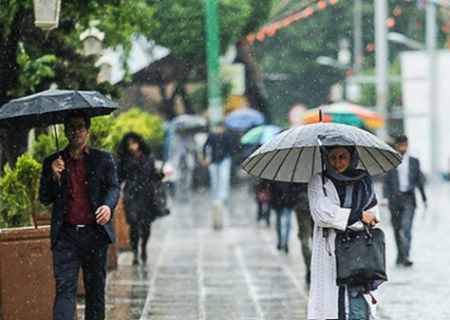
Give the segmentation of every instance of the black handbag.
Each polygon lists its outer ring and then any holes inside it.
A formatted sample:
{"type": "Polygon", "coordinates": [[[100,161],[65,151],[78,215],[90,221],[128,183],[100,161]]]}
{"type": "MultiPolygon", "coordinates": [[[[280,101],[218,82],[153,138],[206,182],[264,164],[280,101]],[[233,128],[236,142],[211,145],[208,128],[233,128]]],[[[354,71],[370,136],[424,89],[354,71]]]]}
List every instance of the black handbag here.
{"type": "Polygon", "coordinates": [[[170,210],[168,204],[168,199],[167,194],[166,185],[163,181],[159,179],[159,180],[152,181],[153,189],[154,189],[153,206],[153,210],[154,218],[160,218],[166,216],[170,214],[170,210]]]}
{"type": "Polygon", "coordinates": [[[342,232],[337,233],[335,241],[335,251],[337,270],[337,275],[336,279],[337,285],[357,285],[369,283],[387,281],[385,247],[385,234],[381,229],[375,228],[369,228],[364,224],[364,230],[354,231],[348,229],[342,232]]]}

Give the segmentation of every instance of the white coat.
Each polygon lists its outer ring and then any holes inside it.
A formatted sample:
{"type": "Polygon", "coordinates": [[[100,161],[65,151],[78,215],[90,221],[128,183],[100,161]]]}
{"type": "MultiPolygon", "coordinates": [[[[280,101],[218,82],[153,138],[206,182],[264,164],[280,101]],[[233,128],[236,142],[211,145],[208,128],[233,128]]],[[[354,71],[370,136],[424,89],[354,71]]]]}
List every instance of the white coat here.
{"type": "MultiPolygon", "coordinates": [[[[308,195],[311,214],[314,221],[313,243],[312,248],[311,271],[311,284],[308,305],[308,319],[338,319],[338,287],[336,284],[336,263],[334,251],[335,249],[334,243],[336,235],[335,229],[344,231],[347,227],[347,224],[351,209],[341,208],[338,194],[334,185],[331,180],[325,178],[326,197],[324,193],[321,174],[316,174],[311,178],[308,188],[308,195]],[[323,238],[323,228],[328,228],[328,238],[323,238]]],[[[370,295],[364,296],[371,307],[371,315],[375,316],[375,306],[371,302],[370,295]]],[[[363,223],[357,222],[348,227],[354,230],[359,230],[363,229],[363,223]]],[[[378,206],[369,209],[379,218],[378,206]]]]}

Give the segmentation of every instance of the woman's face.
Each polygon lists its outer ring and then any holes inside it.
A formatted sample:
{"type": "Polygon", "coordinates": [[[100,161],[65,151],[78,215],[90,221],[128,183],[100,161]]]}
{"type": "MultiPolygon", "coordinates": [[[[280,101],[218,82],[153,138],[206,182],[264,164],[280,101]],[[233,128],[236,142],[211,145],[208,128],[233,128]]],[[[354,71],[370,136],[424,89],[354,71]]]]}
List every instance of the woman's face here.
{"type": "Polygon", "coordinates": [[[345,172],[348,168],[350,164],[351,159],[351,155],[349,151],[345,148],[341,147],[338,147],[333,149],[328,152],[328,160],[330,165],[334,168],[340,173],[341,173],[345,172]]]}
{"type": "Polygon", "coordinates": [[[128,150],[133,153],[137,153],[139,150],[139,144],[135,141],[131,139],[129,139],[128,142],[128,150]]]}

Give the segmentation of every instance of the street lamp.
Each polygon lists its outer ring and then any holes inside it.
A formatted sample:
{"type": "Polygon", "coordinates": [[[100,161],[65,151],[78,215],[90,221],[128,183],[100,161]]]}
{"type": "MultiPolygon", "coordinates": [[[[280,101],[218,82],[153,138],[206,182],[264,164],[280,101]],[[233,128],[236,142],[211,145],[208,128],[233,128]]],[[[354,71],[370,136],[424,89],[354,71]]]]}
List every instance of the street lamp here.
{"type": "Polygon", "coordinates": [[[80,40],[83,44],[83,51],[85,56],[92,55],[100,55],[102,51],[102,43],[106,34],[95,27],[100,22],[96,21],[90,21],[90,27],[86,30],[80,34],[80,40]]]}
{"type": "MultiPolygon", "coordinates": [[[[358,101],[360,98],[360,85],[352,83],[347,83],[347,79],[343,79],[342,85],[338,84],[334,85],[332,91],[337,90],[337,95],[338,97],[333,100],[345,100],[349,99],[351,101],[358,101]]],[[[347,73],[344,75],[348,76],[352,74],[353,70],[349,64],[350,60],[342,60],[344,61],[348,61],[348,63],[344,63],[338,60],[325,56],[319,56],[315,61],[319,64],[336,68],[344,71],[347,73]]]]}
{"type": "Polygon", "coordinates": [[[34,5],[35,21],[35,25],[48,33],[52,29],[57,27],[59,22],[59,17],[61,4],[61,0],[33,0],[34,5]]]}
{"type": "Polygon", "coordinates": [[[411,39],[400,33],[395,32],[391,32],[387,34],[387,39],[390,41],[397,43],[403,44],[410,47],[411,48],[419,50],[424,50],[426,49],[426,45],[419,42],[411,39]]]}

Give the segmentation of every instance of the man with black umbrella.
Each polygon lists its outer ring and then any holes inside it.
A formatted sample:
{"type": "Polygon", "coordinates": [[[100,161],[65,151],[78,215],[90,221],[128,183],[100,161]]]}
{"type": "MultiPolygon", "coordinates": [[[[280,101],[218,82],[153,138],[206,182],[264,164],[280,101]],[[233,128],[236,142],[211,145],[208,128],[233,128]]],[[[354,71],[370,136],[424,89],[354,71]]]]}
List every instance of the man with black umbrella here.
{"type": "Polygon", "coordinates": [[[51,246],[53,253],[53,268],[56,285],[56,294],[54,306],[54,320],[74,319],[78,278],[80,267],[82,267],[86,298],[85,320],[103,320],[105,316],[105,298],[106,268],[108,244],[116,242],[111,220],[119,198],[119,187],[114,160],[111,154],[101,150],[88,147],[87,142],[90,132],[90,120],[84,113],[71,113],[64,121],[65,133],[69,141],[67,148],[48,157],[44,161],[41,178],[39,194],[40,201],[46,205],[53,204],[53,208],[51,224],[51,246]]]}

